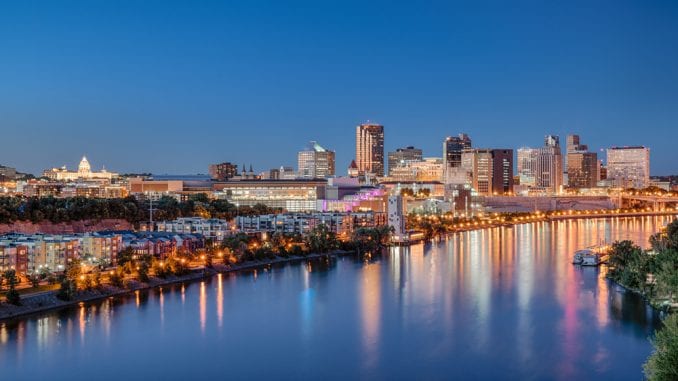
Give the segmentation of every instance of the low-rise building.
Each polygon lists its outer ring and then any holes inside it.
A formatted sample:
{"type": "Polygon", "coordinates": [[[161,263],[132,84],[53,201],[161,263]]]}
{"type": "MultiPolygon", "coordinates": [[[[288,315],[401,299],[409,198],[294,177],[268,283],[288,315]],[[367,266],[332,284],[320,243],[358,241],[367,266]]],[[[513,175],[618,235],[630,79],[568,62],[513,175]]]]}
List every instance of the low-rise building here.
{"type": "Polygon", "coordinates": [[[157,223],[156,227],[159,232],[164,232],[188,234],[192,234],[196,233],[215,241],[222,241],[231,231],[229,223],[225,220],[219,219],[206,219],[198,217],[188,217],[186,218],[181,218],[171,221],[162,221],[157,223]]]}
{"type": "Polygon", "coordinates": [[[224,199],[238,206],[253,206],[257,204],[262,204],[272,208],[279,208],[291,212],[311,211],[315,210],[317,201],[324,198],[326,180],[316,179],[311,180],[303,179],[296,180],[249,180],[233,181],[214,184],[214,197],[224,199]]]}
{"type": "Polygon", "coordinates": [[[260,233],[264,232],[271,233],[300,234],[306,234],[320,224],[324,224],[337,234],[347,233],[350,229],[351,221],[349,213],[326,212],[324,213],[294,213],[274,214],[255,216],[241,216],[237,217],[237,225],[240,230],[247,233],[260,233]]]}

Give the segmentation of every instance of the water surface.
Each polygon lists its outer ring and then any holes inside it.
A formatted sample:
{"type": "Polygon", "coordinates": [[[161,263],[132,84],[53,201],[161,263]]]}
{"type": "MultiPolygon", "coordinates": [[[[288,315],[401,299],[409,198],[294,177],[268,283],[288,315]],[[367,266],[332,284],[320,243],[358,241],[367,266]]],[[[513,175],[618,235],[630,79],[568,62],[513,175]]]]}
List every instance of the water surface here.
{"type": "Polygon", "coordinates": [[[44,380],[197,379],[204,376],[219,379],[476,379],[641,380],[642,364],[652,350],[648,338],[659,323],[658,317],[640,298],[606,281],[604,268],[581,268],[570,264],[573,251],[602,240],[631,239],[646,246],[648,237],[670,220],[664,217],[559,221],[461,233],[437,243],[392,249],[389,253],[366,260],[349,257],[281,265],[262,270],[219,275],[207,280],[142,292],[0,324],[0,374],[2,380],[44,380]]]}

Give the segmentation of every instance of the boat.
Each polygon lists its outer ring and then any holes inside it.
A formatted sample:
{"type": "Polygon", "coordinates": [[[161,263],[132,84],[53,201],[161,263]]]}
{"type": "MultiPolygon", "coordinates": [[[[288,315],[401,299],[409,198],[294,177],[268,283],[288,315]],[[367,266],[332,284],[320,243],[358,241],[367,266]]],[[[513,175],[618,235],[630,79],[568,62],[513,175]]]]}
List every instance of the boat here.
{"type": "Polygon", "coordinates": [[[582,264],[583,260],[583,256],[589,252],[585,249],[583,250],[579,250],[575,252],[573,259],[573,264],[579,265],[582,264]]]}
{"type": "Polygon", "coordinates": [[[605,244],[600,244],[576,251],[573,258],[573,264],[584,266],[597,266],[601,264],[606,262],[609,256],[610,246],[605,244]]]}

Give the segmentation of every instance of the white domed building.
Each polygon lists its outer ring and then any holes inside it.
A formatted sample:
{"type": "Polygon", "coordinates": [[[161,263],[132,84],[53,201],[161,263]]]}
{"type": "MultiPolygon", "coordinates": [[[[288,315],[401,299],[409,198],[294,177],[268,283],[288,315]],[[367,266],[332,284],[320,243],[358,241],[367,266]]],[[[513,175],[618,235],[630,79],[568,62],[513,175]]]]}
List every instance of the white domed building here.
{"type": "Polygon", "coordinates": [[[72,181],[84,179],[84,180],[91,179],[103,179],[110,180],[118,176],[118,174],[113,172],[109,172],[104,168],[99,172],[93,172],[91,169],[91,165],[84,155],[78,166],[78,171],[69,171],[66,166],[59,168],[54,168],[43,171],[43,176],[47,177],[53,180],[60,181],[72,181]]]}

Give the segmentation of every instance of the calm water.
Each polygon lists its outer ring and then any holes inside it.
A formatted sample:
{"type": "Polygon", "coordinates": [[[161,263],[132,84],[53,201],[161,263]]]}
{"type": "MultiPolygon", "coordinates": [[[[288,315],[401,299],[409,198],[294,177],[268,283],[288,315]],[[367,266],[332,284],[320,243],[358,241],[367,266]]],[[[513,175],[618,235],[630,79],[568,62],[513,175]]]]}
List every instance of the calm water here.
{"type": "Polygon", "coordinates": [[[649,236],[667,222],[669,218],[637,218],[531,224],[463,233],[436,244],[394,249],[388,254],[366,261],[350,258],[285,265],[266,270],[216,276],[209,280],[138,293],[123,299],[112,299],[0,325],[0,380],[118,379],[197,379],[200,375],[225,379],[480,379],[641,380],[641,366],[652,349],[647,338],[658,324],[658,317],[638,298],[606,282],[603,269],[575,267],[569,263],[574,250],[603,240],[630,239],[645,245],[649,236]]]}

